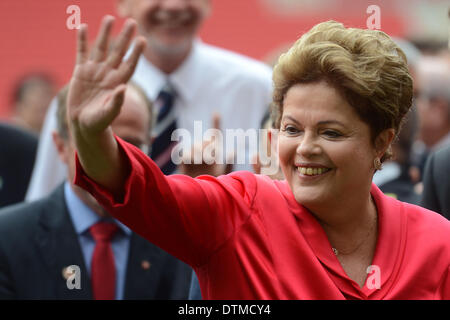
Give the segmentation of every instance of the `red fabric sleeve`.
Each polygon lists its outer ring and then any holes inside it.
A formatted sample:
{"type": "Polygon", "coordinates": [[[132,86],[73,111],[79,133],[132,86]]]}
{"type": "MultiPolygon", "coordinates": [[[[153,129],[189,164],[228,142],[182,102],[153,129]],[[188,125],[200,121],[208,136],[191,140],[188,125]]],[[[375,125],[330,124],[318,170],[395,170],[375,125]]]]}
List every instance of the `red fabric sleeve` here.
{"type": "Polygon", "coordinates": [[[441,280],[437,291],[435,297],[435,299],[448,300],[450,300],[450,267],[449,267],[446,272],[443,276],[441,280]]]}
{"type": "Polygon", "coordinates": [[[92,180],[85,174],[76,154],[76,165],[75,184],[90,192],[109,213],[134,231],[158,246],[192,266],[200,266],[206,263],[211,255],[233,236],[240,226],[244,224],[251,215],[252,204],[256,191],[256,178],[251,172],[239,172],[217,178],[209,176],[202,176],[194,179],[183,175],[177,175],[165,176],[151,159],[137,148],[116,137],[120,148],[122,150],[129,167],[129,174],[126,180],[120,200],[115,199],[109,191],[92,180]]]}

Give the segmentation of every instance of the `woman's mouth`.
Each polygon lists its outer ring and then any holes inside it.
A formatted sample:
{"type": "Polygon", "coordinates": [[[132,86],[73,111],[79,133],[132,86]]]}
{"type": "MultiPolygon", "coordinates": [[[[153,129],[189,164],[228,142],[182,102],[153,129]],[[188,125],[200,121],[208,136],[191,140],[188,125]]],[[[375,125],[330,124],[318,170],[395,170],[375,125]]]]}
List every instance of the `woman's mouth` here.
{"type": "Polygon", "coordinates": [[[298,166],[297,168],[298,172],[302,175],[311,176],[318,176],[323,174],[331,170],[331,168],[321,167],[312,167],[302,166],[298,166]]]}

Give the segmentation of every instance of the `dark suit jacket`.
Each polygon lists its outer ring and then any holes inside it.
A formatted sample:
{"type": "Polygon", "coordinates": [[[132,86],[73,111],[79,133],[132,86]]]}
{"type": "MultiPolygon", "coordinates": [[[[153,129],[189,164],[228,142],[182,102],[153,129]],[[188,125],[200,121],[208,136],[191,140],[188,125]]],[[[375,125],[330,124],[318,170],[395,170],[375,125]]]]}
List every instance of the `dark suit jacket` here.
{"type": "Polygon", "coordinates": [[[421,206],[440,213],[448,219],[450,219],[450,147],[441,149],[430,155],[427,161],[424,172],[423,183],[424,188],[421,201],[421,206]]]}
{"type": "Polygon", "coordinates": [[[0,207],[20,202],[24,200],[33,168],[38,141],[37,137],[31,133],[8,124],[0,123],[0,207]]]}
{"type": "Polygon", "coordinates": [[[400,176],[381,185],[379,187],[382,192],[388,195],[393,195],[396,199],[401,201],[406,202],[413,204],[418,205],[420,201],[420,195],[415,192],[414,187],[414,183],[412,182],[408,172],[409,168],[407,167],[401,167],[401,172],[400,176]]]}
{"type": "MultiPolygon", "coordinates": [[[[0,210],[0,299],[92,299],[92,293],[90,281],[85,265],[80,245],[66,206],[63,185],[54,191],[51,195],[41,200],[27,204],[23,203],[11,206],[0,210]],[[81,289],[68,289],[62,270],[69,265],[79,265],[81,270],[81,289]]],[[[130,240],[129,257],[126,274],[124,299],[187,299],[188,295],[192,269],[139,236],[133,233],[130,240]],[[142,261],[148,261],[151,266],[147,269],[142,267],[142,261]]]]}

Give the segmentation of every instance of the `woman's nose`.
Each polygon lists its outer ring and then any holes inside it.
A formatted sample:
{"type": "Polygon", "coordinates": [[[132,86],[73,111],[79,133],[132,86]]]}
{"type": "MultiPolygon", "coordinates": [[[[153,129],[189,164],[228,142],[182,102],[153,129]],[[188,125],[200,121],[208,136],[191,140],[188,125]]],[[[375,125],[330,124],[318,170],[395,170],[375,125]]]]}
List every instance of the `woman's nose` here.
{"type": "Polygon", "coordinates": [[[320,146],[318,144],[317,139],[314,134],[315,133],[307,132],[300,138],[296,151],[298,154],[304,157],[311,157],[311,156],[320,154],[321,150],[320,146]]]}

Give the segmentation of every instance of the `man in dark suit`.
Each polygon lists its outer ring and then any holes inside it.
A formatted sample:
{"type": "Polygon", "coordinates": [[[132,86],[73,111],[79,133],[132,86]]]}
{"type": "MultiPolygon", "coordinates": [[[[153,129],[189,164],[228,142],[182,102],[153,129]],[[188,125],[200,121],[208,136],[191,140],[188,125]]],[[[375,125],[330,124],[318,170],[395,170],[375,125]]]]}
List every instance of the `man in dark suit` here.
{"type": "Polygon", "coordinates": [[[35,156],[37,148],[38,140],[36,136],[29,132],[5,123],[0,123],[0,207],[10,205],[24,200],[34,164],[35,156]]]}
{"type": "MultiPolygon", "coordinates": [[[[58,119],[58,132],[54,132],[53,137],[58,153],[68,169],[68,180],[47,197],[36,202],[19,204],[0,210],[0,299],[187,299],[192,270],[188,266],[145,240],[111,217],[88,193],[73,185],[75,152],[73,142],[68,134],[65,110],[65,103],[67,91],[63,90],[58,97],[59,102],[58,119]],[[99,235],[100,226],[113,231],[106,237],[99,235]]],[[[128,86],[123,109],[112,125],[115,134],[138,147],[148,145],[151,119],[147,98],[135,86],[128,86]]]]}
{"type": "Polygon", "coordinates": [[[421,206],[440,213],[448,219],[450,219],[450,145],[431,154],[427,160],[425,167],[423,181],[423,192],[421,202],[421,206]]]}

